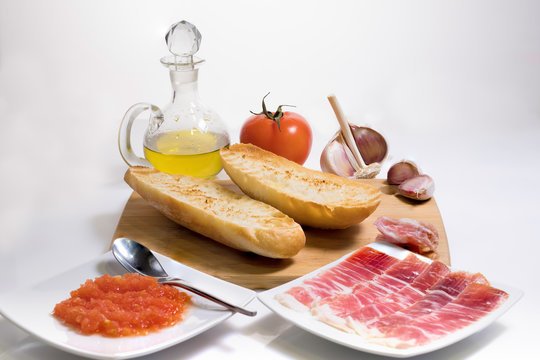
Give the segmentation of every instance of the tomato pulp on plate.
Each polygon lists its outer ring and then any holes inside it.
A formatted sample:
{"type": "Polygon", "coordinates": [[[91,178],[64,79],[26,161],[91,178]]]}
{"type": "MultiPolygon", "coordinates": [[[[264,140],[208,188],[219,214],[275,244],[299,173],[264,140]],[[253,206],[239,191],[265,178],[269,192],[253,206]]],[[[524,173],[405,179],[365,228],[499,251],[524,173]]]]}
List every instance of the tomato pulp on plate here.
{"type": "Polygon", "coordinates": [[[53,315],[65,324],[77,330],[86,335],[95,334],[111,337],[145,335],[173,325],[182,320],[184,312],[190,300],[190,296],[169,285],[158,284],[155,278],[131,274],[126,274],[122,276],[114,276],[106,275],[87,281],[78,289],[71,292],[71,297],[57,304],[54,308],[53,315]]]}

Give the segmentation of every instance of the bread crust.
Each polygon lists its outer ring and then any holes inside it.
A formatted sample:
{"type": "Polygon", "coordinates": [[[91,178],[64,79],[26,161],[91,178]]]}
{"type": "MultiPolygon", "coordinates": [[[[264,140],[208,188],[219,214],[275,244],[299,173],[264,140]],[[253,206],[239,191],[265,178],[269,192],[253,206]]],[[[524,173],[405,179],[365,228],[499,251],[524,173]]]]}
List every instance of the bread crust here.
{"type": "Polygon", "coordinates": [[[294,219],[299,224],[318,228],[331,229],[340,229],[349,227],[362,221],[375,211],[380,201],[380,191],[371,185],[348,179],[331,174],[309,169],[251,144],[235,144],[227,148],[221,149],[220,154],[225,171],[243,192],[255,199],[262,201],[275,207],[294,219]]]}
{"type": "Polygon", "coordinates": [[[271,258],[290,258],[297,254],[305,245],[305,235],[300,225],[291,218],[269,205],[234,192],[214,182],[183,175],[174,175],[163,173],[151,168],[143,167],[131,167],[126,173],[124,179],[141,197],[163,214],[180,225],[233,248],[243,251],[247,251],[271,258]]]}

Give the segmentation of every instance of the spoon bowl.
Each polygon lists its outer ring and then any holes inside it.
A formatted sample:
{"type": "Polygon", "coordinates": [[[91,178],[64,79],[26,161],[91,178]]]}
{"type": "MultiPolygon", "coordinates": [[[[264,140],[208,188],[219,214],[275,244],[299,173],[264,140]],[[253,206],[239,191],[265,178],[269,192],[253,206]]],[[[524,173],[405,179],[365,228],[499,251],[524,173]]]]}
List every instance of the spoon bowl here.
{"type": "Polygon", "coordinates": [[[160,278],[165,278],[170,277],[153,254],[148,248],[135,241],[125,238],[119,238],[114,241],[112,246],[113,254],[119,263],[128,271],[138,273],[142,275],[160,278]]]}
{"type": "Polygon", "coordinates": [[[179,278],[171,277],[163,268],[158,260],[150,250],[143,245],[127,238],[118,238],[113,243],[112,248],[112,252],[117,261],[127,270],[133,273],[137,273],[144,276],[150,276],[158,279],[159,283],[164,283],[176,286],[187,290],[225,307],[229,310],[249,316],[255,316],[256,312],[229,303],[213,295],[194,286],[179,278]]]}

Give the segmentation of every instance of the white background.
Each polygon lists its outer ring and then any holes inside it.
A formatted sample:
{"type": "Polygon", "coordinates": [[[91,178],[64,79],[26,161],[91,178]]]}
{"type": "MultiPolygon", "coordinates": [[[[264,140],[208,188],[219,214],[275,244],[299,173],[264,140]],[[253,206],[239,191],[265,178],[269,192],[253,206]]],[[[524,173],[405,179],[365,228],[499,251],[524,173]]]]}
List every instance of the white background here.
{"type": "MultiPolygon", "coordinates": [[[[293,103],[312,125],[315,141],[306,166],[318,169],[320,152],[338,126],[325,96],[335,92],[350,120],[379,129],[390,143],[390,156],[384,167],[403,158],[413,159],[435,179],[437,201],[445,223],[454,267],[483,273],[489,278],[518,287],[526,293],[522,300],[490,328],[460,343],[422,358],[457,359],[534,358],[539,349],[537,337],[539,286],[540,219],[538,185],[540,178],[540,1],[376,1],[16,1],[0,0],[0,293],[47,278],[107,251],[118,220],[131,191],[121,180],[126,167],[118,153],[116,139],[120,120],[129,106],[142,100],[164,106],[170,99],[168,72],[158,61],[168,52],[163,37],[171,24],[184,19],[196,24],[204,37],[199,55],[207,61],[200,71],[200,97],[226,120],[233,141],[237,141],[240,127],[251,110],[259,110],[261,97],[269,91],[268,106],[293,103]]],[[[272,315],[260,303],[252,303],[261,313],[255,320],[236,316],[207,333],[152,357],[156,359],[208,359],[226,357],[323,359],[330,358],[375,358],[320,339],[272,315]]],[[[0,317],[0,359],[73,359],[68,355],[38,342],[0,317]]]]}

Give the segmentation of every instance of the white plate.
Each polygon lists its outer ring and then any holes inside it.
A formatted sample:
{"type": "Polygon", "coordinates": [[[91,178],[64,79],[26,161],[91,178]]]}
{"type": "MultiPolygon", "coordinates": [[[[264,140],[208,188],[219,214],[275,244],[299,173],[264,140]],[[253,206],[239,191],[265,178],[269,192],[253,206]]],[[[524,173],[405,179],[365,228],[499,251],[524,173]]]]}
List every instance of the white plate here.
{"type": "MultiPolygon", "coordinates": [[[[124,269],[117,263],[111,252],[109,252],[92,261],[40,283],[5,294],[0,295],[0,314],[22,329],[34,335],[48,344],[71,353],[95,359],[125,359],[153,353],[184,341],[217,325],[233,315],[232,311],[223,310],[204,299],[193,294],[193,304],[186,313],[183,321],[170,328],[144,336],[109,338],[96,335],[87,336],[79,334],[65,326],[51,315],[55,304],[69,297],[71,291],[76,289],[87,280],[107,274],[116,275],[125,273],[124,269]]],[[[247,305],[256,296],[255,292],[213,277],[176,262],[162,255],[155,253],[167,272],[183,278],[191,283],[199,285],[204,289],[210,289],[212,293],[241,306],[247,305]]]]}
{"type": "MultiPolygon", "coordinates": [[[[308,313],[301,313],[284,306],[275,299],[275,295],[280,294],[295,286],[300,285],[303,281],[316,275],[327,268],[334,266],[350,255],[350,253],[340,259],[304,276],[282,285],[258,294],[259,300],[275,313],[307,331],[326,339],[350,348],[370,353],[392,357],[409,357],[426,353],[445,347],[465,338],[483,329],[493,322],[519,300],[522,295],[522,291],[509,286],[491,282],[491,285],[508,293],[510,297],[501,306],[482,319],[467,327],[425,345],[403,349],[398,349],[372,343],[359,335],[346,333],[317,320],[308,313]]],[[[400,259],[404,259],[410,252],[385,242],[376,242],[368,246],[400,259]]],[[[417,256],[430,264],[431,260],[424,257],[417,256]]]]}

